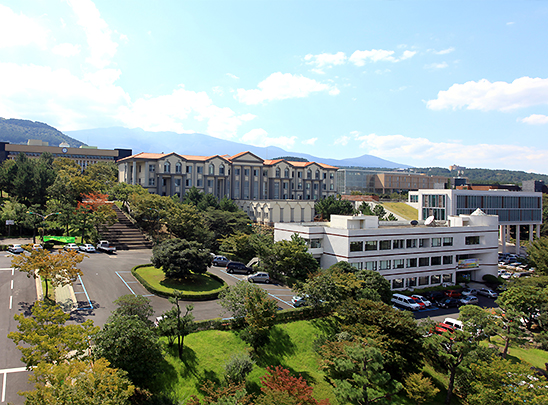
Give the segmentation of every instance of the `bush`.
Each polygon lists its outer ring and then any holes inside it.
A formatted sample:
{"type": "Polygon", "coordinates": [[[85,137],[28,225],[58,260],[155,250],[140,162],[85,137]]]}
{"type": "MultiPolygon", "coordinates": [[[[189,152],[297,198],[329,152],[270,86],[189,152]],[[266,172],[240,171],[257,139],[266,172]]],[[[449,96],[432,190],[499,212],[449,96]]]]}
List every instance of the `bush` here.
{"type": "Polygon", "coordinates": [[[497,277],[490,274],[487,274],[482,277],[482,280],[489,284],[501,284],[501,283],[497,277]]]}
{"type": "Polygon", "coordinates": [[[542,350],[548,351],[548,332],[544,331],[541,332],[534,336],[534,341],[539,345],[542,350]]]}
{"type": "Polygon", "coordinates": [[[249,354],[245,353],[241,353],[230,356],[231,357],[225,365],[225,378],[227,381],[227,383],[240,383],[244,381],[249,373],[251,372],[254,366],[254,363],[249,354]]]}

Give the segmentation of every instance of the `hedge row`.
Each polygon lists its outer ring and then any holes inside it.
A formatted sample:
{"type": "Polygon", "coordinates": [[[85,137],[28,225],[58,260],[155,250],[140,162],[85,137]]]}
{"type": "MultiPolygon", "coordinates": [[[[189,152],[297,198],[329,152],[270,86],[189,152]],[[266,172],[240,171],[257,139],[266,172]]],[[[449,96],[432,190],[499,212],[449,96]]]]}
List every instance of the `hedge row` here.
{"type": "MultiPolygon", "coordinates": [[[[204,301],[217,299],[219,294],[227,288],[226,282],[219,277],[213,274],[209,273],[210,277],[222,283],[223,285],[222,287],[216,290],[207,293],[185,292],[183,291],[182,299],[189,301],[204,301]]],[[[156,295],[168,298],[173,296],[174,294],[163,291],[158,290],[149,284],[137,271],[138,268],[153,266],[150,262],[149,264],[142,264],[134,267],[131,271],[135,278],[150,292],[156,295]]]]}

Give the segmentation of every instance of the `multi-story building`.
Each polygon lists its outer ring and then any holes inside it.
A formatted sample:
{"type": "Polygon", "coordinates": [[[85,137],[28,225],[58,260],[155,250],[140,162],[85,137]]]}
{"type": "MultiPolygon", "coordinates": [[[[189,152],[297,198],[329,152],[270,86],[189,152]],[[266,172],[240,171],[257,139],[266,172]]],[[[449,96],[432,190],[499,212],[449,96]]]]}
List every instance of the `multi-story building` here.
{"type": "Polygon", "coordinates": [[[417,287],[425,287],[456,282],[457,273],[468,276],[472,280],[481,281],[483,276],[487,274],[497,275],[498,247],[497,233],[498,219],[495,215],[486,215],[479,210],[469,215],[448,216],[448,220],[435,226],[418,225],[414,226],[408,222],[379,222],[377,216],[350,216],[332,215],[329,223],[318,222],[297,224],[287,223],[275,223],[274,241],[290,239],[292,234],[297,234],[307,241],[310,253],[318,260],[322,268],[327,268],[340,261],[346,261],[358,269],[365,269],[377,271],[387,279],[394,290],[417,287]]]}
{"type": "Polygon", "coordinates": [[[113,150],[99,149],[95,147],[83,147],[75,148],[71,147],[67,144],[62,143],[58,146],[49,146],[47,142],[43,142],[39,140],[29,140],[26,145],[18,144],[11,144],[8,142],[0,142],[0,163],[6,160],[15,159],[21,152],[30,158],[37,158],[43,153],[48,152],[52,154],[54,158],[63,157],[70,159],[76,162],[83,170],[90,165],[100,162],[115,162],[120,159],[132,154],[131,149],[115,149],[113,150]]]}
{"type": "Polygon", "coordinates": [[[417,190],[425,188],[430,188],[443,189],[447,183],[451,181],[451,178],[446,176],[431,176],[424,174],[401,172],[382,172],[359,169],[339,169],[337,172],[337,189],[340,194],[349,194],[353,191],[382,194],[389,194],[395,192],[407,192],[411,190],[417,190]]]}
{"type": "Polygon", "coordinates": [[[177,195],[182,199],[186,191],[193,186],[206,193],[212,194],[219,198],[226,196],[237,201],[264,200],[318,200],[336,193],[335,175],[337,168],[329,165],[313,162],[293,162],[282,159],[272,160],[264,160],[250,152],[243,152],[236,155],[191,156],[172,153],[167,154],[141,153],[124,158],[118,162],[119,172],[119,181],[131,184],[139,184],[152,193],[169,196],[177,195]]]}
{"type": "Polygon", "coordinates": [[[507,247],[507,238],[509,227],[514,227],[516,241],[515,246],[520,246],[520,226],[528,226],[529,240],[533,240],[535,225],[537,237],[540,237],[540,226],[542,222],[542,192],[531,192],[500,190],[457,190],[453,189],[439,190],[425,190],[413,191],[409,193],[408,204],[418,209],[418,220],[424,220],[431,215],[437,220],[446,220],[450,215],[470,214],[478,208],[490,215],[497,215],[499,219],[500,235],[502,250],[505,254],[507,247]]]}

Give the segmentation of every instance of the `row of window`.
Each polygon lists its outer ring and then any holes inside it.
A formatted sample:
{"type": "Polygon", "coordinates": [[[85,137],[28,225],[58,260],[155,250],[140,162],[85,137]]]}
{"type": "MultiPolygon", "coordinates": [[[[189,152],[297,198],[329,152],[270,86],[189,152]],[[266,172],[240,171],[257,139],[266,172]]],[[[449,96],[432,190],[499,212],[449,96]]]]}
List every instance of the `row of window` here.
{"type": "MultiPolygon", "coordinates": [[[[350,242],[350,251],[353,252],[363,251],[386,250],[410,248],[417,248],[442,247],[453,246],[453,237],[438,237],[434,238],[408,239],[383,240],[357,241],[350,242]]],[[[465,236],[465,245],[476,245],[480,244],[480,236],[465,236]]]]}
{"type": "Polygon", "coordinates": [[[418,281],[418,286],[437,285],[444,283],[449,283],[453,282],[453,274],[439,274],[437,275],[432,275],[416,277],[402,278],[396,278],[391,281],[391,285],[392,289],[399,289],[403,288],[416,287],[418,281]]]}
{"type": "Polygon", "coordinates": [[[450,265],[454,263],[454,256],[450,255],[446,255],[444,256],[420,257],[402,259],[384,260],[376,260],[361,262],[355,262],[350,264],[358,269],[363,269],[375,271],[379,271],[397,269],[437,266],[444,265],[450,265]]]}

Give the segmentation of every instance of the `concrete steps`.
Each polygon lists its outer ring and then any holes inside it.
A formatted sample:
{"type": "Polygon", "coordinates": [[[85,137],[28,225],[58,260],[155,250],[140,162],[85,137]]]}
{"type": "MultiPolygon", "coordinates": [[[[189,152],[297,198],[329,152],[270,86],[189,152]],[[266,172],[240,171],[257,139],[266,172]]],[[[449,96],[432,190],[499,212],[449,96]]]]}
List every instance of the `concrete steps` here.
{"type": "Polygon", "coordinates": [[[147,240],[142,233],[126,216],[114,203],[113,208],[117,216],[118,222],[109,227],[107,231],[102,233],[102,239],[108,241],[119,250],[151,249],[153,245],[152,241],[147,240]]]}

